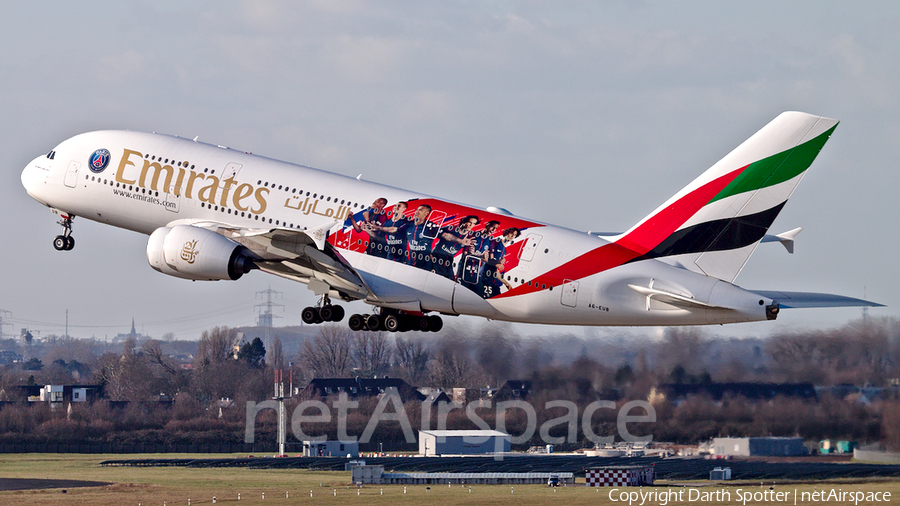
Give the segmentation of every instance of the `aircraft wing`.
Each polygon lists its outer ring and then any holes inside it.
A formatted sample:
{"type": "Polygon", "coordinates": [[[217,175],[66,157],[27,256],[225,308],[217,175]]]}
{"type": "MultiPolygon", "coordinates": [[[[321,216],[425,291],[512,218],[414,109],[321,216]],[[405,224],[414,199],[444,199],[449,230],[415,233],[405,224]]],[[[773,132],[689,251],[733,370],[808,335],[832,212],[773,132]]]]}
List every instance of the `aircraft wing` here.
{"type": "Polygon", "coordinates": [[[352,266],[326,241],[328,232],[337,222],[331,222],[310,230],[301,230],[285,228],[242,228],[218,222],[179,220],[168,225],[188,224],[215,232],[244,246],[255,255],[254,263],[263,271],[282,277],[305,283],[319,296],[336,290],[343,300],[365,299],[372,292],[352,266]]]}
{"type": "Polygon", "coordinates": [[[771,291],[751,290],[755,293],[767,298],[770,298],[777,302],[781,308],[813,308],[836,307],[882,307],[885,305],[856,298],[838,295],[820,293],[804,292],[793,292],[771,291]]]}

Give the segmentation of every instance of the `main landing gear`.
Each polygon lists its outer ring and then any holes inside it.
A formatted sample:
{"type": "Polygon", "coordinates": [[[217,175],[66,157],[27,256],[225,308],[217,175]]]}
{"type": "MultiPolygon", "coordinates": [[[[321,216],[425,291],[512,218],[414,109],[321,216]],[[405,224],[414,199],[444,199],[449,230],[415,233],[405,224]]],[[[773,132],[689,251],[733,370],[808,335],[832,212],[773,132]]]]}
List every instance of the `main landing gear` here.
{"type": "Polygon", "coordinates": [[[305,307],[301,313],[301,318],[304,323],[309,324],[316,324],[326,322],[339,322],[344,318],[345,312],[342,306],[332,305],[329,297],[325,296],[318,307],[305,307]]]}
{"type": "Polygon", "coordinates": [[[423,315],[418,316],[409,314],[393,309],[382,308],[380,313],[367,315],[355,314],[351,315],[348,321],[350,329],[354,331],[375,331],[402,332],[411,331],[436,332],[442,329],[442,319],[436,315],[427,316],[423,315]]]}
{"type": "Polygon", "coordinates": [[[55,249],[61,251],[68,251],[73,249],[75,245],[75,241],[71,234],[72,234],[72,224],[74,216],[62,215],[62,219],[57,223],[64,227],[64,233],[55,237],[53,243],[55,249]]]}
{"type": "MultiPolygon", "coordinates": [[[[377,331],[400,332],[412,331],[437,332],[441,330],[443,325],[442,319],[436,315],[418,315],[408,314],[395,309],[381,308],[378,314],[352,314],[348,321],[351,331],[377,331]]],[[[346,314],[342,306],[332,305],[330,298],[325,295],[316,307],[305,307],[300,315],[305,324],[319,324],[325,322],[340,322],[346,314]]]]}

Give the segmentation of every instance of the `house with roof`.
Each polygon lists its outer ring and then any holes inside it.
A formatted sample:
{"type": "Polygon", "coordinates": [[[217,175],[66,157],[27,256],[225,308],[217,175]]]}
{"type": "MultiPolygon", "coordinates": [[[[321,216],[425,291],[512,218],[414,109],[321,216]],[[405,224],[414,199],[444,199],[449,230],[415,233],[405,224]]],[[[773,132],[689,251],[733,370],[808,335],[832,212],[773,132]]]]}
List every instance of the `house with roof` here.
{"type": "Polygon", "coordinates": [[[350,398],[367,397],[377,397],[384,393],[390,388],[395,388],[403,402],[414,401],[424,401],[426,396],[400,378],[365,378],[357,377],[355,378],[313,378],[301,394],[308,398],[316,397],[323,398],[344,393],[350,398]]]}

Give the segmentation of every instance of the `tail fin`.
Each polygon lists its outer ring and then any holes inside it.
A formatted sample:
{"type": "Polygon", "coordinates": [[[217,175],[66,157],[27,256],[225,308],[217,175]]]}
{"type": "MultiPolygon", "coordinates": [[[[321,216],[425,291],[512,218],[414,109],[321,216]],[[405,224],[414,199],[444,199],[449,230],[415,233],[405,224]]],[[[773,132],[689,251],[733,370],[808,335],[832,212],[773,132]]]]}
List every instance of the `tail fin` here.
{"type": "Polygon", "coordinates": [[[838,124],[837,120],[796,112],[786,112],[781,114],[628,231],[615,239],[616,243],[641,254],[641,258],[669,257],[688,269],[728,281],[734,280],[838,124]]]}

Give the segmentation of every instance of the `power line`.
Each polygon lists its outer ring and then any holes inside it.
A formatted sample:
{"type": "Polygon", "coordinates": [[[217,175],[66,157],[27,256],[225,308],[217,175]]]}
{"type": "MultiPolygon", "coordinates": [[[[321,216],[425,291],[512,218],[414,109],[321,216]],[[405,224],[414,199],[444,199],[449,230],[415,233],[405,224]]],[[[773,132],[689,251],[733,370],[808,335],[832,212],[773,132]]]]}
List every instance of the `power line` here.
{"type": "MultiPolygon", "coordinates": [[[[210,317],[233,314],[235,310],[245,306],[242,304],[237,304],[231,307],[216,310],[203,313],[197,313],[181,317],[145,322],[141,325],[148,326],[159,326],[183,323],[197,322],[210,317]]],[[[12,322],[30,325],[61,329],[65,328],[65,323],[53,322],[20,318],[9,318],[12,322]]],[[[69,328],[123,328],[128,326],[127,322],[116,324],[69,324],[69,328]]]]}

